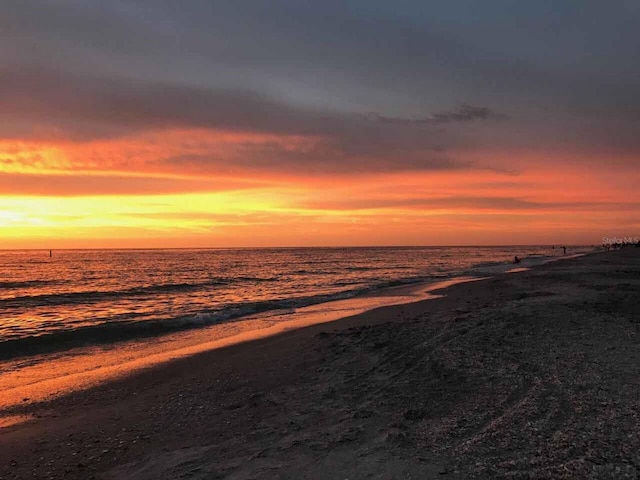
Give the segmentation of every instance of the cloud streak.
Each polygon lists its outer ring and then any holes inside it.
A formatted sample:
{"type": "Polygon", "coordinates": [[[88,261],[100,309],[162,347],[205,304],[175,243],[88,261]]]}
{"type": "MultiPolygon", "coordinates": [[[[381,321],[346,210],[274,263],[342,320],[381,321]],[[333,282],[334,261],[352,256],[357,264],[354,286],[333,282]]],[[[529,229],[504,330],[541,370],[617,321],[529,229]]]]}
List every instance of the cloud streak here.
{"type": "Polygon", "coordinates": [[[318,200],[305,203],[305,207],[314,210],[340,211],[391,210],[403,209],[421,211],[436,211],[440,210],[455,211],[476,211],[480,212],[493,211],[503,212],[524,211],[536,212],[553,211],[605,211],[615,210],[634,211],[640,208],[640,202],[599,202],[577,201],[572,202],[552,201],[537,201],[516,197],[480,196],[458,196],[431,198],[416,197],[396,199],[390,198],[385,199],[375,198],[345,199],[341,201],[318,200]]]}
{"type": "Polygon", "coordinates": [[[223,165],[234,170],[265,170],[319,173],[335,173],[355,171],[424,170],[468,167],[469,163],[456,160],[446,154],[446,148],[466,145],[465,131],[453,128],[458,125],[492,120],[503,116],[486,107],[464,105],[451,111],[437,112],[420,120],[410,121],[378,115],[374,118],[357,113],[322,110],[288,104],[254,92],[215,89],[79,76],[50,71],[22,69],[5,71],[0,77],[0,102],[3,106],[0,117],[7,120],[0,129],[0,134],[25,138],[82,142],[136,137],[148,133],[179,129],[199,131],[206,144],[207,132],[239,132],[249,136],[272,136],[262,142],[237,140],[222,147],[214,142],[206,149],[157,157],[157,165],[193,168],[200,171],[219,170],[223,165]],[[13,131],[24,125],[27,131],[13,131]]]}
{"type": "Polygon", "coordinates": [[[385,123],[408,125],[438,125],[459,122],[468,122],[482,120],[504,120],[508,118],[506,115],[498,113],[487,107],[476,106],[467,104],[463,104],[455,110],[438,112],[426,117],[412,119],[386,116],[375,113],[368,115],[367,118],[385,123]]]}
{"type": "MultiPolygon", "coordinates": [[[[258,93],[244,90],[203,88],[188,86],[110,78],[90,77],[39,69],[17,68],[0,71],[0,100],[3,106],[1,115],[5,117],[45,123],[61,130],[68,129],[71,135],[84,124],[94,125],[94,136],[100,136],[102,127],[105,134],[125,134],[132,130],[185,127],[202,127],[238,131],[307,135],[335,135],[343,129],[366,129],[371,120],[387,124],[418,125],[437,125],[507,118],[487,107],[464,104],[450,111],[437,112],[419,119],[406,119],[376,114],[366,115],[290,105],[258,93]]],[[[91,137],[91,132],[85,129],[84,133],[91,137]]]]}
{"type": "Polygon", "coordinates": [[[40,174],[8,174],[0,173],[0,196],[52,196],[61,197],[111,195],[153,195],[192,192],[228,191],[255,188],[255,183],[235,178],[220,179],[216,180],[197,178],[189,179],[130,176],[114,174],[68,174],[62,175],[40,174]]]}

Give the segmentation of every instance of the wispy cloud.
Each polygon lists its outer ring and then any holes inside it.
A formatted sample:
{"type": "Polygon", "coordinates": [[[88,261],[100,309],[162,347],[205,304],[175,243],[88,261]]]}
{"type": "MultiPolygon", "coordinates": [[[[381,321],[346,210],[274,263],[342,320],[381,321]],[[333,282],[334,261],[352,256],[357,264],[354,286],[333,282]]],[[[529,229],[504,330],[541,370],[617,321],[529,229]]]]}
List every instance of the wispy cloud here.
{"type": "Polygon", "coordinates": [[[366,118],[385,123],[390,123],[410,125],[432,125],[445,124],[459,122],[466,122],[482,120],[503,120],[508,118],[507,115],[498,113],[487,107],[464,104],[456,109],[449,111],[437,112],[425,117],[417,118],[405,118],[385,116],[377,113],[368,114],[366,118]]]}

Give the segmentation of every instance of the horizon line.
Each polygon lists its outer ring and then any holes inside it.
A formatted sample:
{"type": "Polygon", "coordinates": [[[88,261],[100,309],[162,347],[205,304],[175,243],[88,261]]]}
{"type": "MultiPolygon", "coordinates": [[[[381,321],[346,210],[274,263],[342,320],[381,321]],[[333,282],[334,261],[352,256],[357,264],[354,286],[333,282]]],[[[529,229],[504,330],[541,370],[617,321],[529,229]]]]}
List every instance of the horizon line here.
{"type": "Polygon", "coordinates": [[[573,247],[597,247],[598,245],[591,243],[578,244],[550,243],[544,243],[542,244],[488,244],[448,245],[442,244],[438,245],[434,244],[430,245],[327,245],[305,246],[223,246],[201,247],[86,247],[64,248],[6,248],[0,247],[0,251],[66,251],[89,250],[110,250],[114,251],[121,250],[141,251],[160,250],[231,250],[282,249],[346,249],[351,248],[355,249],[392,248],[474,248],[481,247],[485,248],[496,247],[560,247],[564,246],[573,247]]]}

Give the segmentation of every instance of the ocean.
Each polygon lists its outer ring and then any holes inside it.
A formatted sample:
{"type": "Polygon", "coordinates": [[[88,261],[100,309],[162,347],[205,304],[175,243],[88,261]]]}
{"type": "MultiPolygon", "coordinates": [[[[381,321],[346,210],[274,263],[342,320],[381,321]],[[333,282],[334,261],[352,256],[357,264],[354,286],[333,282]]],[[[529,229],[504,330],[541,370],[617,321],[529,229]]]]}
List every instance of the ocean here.
{"type": "MultiPolygon", "coordinates": [[[[134,338],[156,337],[173,332],[240,320],[248,315],[278,315],[284,322],[287,313],[306,306],[369,294],[389,287],[442,280],[463,276],[487,276],[513,267],[512,262],[515,254],[524,260],[520,266],[529,266],[562,255],[562,249],[548,246],[513,247],[314,248],[159,250],[58,250],[50,257],[48,251],[26,250],[0,251],[0,359],[22,357],[43,352],[63,352],[78,346],[111,345],[134,338]]],[[[578,254],[593,250],[585,247],[570,247],[567,254],[578,254]]]]}

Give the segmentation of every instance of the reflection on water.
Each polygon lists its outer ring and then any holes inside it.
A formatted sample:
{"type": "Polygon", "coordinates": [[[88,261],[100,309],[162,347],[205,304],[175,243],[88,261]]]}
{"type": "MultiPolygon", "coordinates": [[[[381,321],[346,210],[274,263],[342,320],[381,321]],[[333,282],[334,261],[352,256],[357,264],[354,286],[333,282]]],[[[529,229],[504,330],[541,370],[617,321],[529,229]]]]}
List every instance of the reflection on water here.
{"type": "Polygon", "coordinates": [[[260,314],[248,317],[241,321],[214,325],[204,329],[193,330],[164,336],[158,341],[131,341],[120,343],[117,348],[102,348],[94,346],[79,348],[65,354],[44,354],[32,357],[28,362],[17,360],[4,362],[0,377],[0,417],[5,419],[6,426],[29,418],[11,415],[11,421],[1,413],[16,406],[42,402],[70,392],[88,388],[109,380],[161,363],[205,351],[271,336],[287,330],[332,321],[361,313],[374,308],[436,298],[430,291],[458,283],[479,280],[475,278],[463,277],[442,282],[391,289],[372,295],[314,305],[289,312],[267,315],[260,314]]]}
{"type": "Polygon", "coordinates": [[[475,278],[513,269],[511,262],[515,251],[522,260],[523,269],[548,260],[546,247],[464,248],[392,248],[225,250],[75,251],[55,252],[51,259],[46,251],[0,251],[0,413],[4,425],[26,420],[7,411],[13,407],[42,401],[165,361],[211,349],[272,335],[288,329],[334,320],[380,306],[410,302],[431,297],[424,285],[448,278],[460,280],[465,273],[475,278]]]}
{"type": "Polygon", "coordinates": [[[547,247],[434,247],[430,248],[313,248],[291,249],[58,251],[50,259],[48,251],[0,251],[0,359],[49,350],[58,350],[80,345],[118,341],[217,323],[255,313],[290,309],[352,296],[386,286],[450,277],[478,270],[482,273],[498,271],[516,255],[524,259],[523,264],[540,261],[555,253],[547,247]]]}

